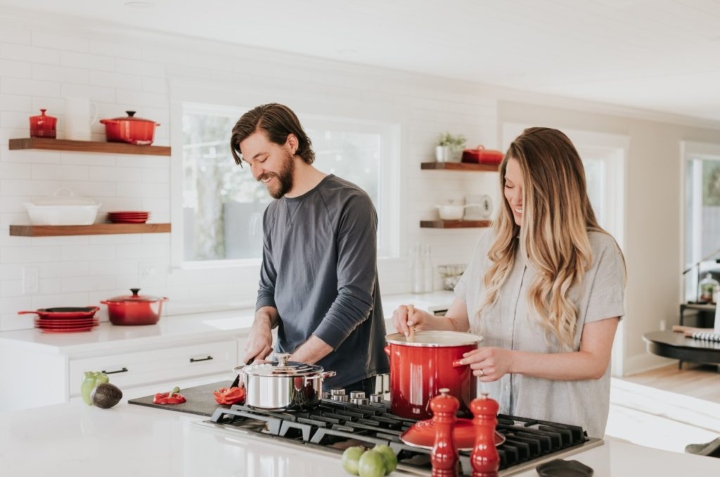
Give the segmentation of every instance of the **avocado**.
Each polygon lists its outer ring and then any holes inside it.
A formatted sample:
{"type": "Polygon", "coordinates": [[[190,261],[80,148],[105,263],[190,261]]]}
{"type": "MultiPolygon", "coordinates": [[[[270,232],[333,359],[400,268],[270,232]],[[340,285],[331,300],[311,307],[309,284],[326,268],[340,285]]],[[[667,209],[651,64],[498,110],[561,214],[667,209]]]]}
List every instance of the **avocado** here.
{"type": "Polygon", "coordinates": [[[95,387],[91,394],[92,403],[96,406],[103,409],[108,409],[118,404],[122,397],[122,391],[115,385],[108,383],[101,383],[95,387]]]}

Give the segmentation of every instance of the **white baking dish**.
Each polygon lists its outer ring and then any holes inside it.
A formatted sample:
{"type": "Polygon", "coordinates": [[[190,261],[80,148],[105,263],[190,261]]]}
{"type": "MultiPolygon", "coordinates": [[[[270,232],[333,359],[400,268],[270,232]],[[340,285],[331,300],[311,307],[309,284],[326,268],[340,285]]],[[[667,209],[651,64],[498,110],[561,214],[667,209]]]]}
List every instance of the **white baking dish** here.
{"type": "Polygon", "coordinates": [[[51,196],[36,200],[31,203],[25,203],[26,208],[32,225],[90,225],[94,223],[101,204],[96,203],[91,199],[76,196],[73,192],[66,189],[60,189],[51,196]]]}

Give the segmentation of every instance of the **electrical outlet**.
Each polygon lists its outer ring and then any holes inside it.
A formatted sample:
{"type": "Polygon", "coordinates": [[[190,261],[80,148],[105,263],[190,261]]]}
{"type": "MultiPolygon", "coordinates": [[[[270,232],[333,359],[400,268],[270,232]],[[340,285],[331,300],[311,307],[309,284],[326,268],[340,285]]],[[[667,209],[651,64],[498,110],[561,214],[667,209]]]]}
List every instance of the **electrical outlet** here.
{"type": "Polygon", "coordinates": [[[26,267],[28,266],[22,268],[22,290],[23,294],[31,294],[39,292],[39,271],[38,267],[26,267]]]}

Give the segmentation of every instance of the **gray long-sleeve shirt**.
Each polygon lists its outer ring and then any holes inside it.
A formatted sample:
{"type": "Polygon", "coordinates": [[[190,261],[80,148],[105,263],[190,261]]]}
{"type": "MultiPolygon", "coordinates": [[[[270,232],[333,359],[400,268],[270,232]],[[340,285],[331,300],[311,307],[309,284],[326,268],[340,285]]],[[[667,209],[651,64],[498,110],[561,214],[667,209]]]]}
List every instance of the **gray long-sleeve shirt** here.
{"type": "Polygon", "coordinates": [[[338,376],[325,380],[325,387],[341,387],[377,374],[388,373],[389,365],[384,349],[386,333],[377,276],[377,215],[370,198],[363,190],[347,181],[329,174],[313,189],[300,197],[279,199],[272,202],[265,211],[263,261],[256,309],[265,306],[276,307],[280,318],[276,351],[291,353],[314,334],[335,350],[317,363],[326,370],[336,372],[338,376]]]}

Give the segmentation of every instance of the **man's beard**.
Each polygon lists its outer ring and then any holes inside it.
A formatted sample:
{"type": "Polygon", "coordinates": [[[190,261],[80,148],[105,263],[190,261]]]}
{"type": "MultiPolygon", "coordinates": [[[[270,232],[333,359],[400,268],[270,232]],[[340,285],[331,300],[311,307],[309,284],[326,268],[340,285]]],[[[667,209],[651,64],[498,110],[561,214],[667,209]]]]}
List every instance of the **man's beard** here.
{"type": "Polygon", "coordinates": [[[285,161],[279,173],[269,172],[262,175],[258,180],[262,181],[263,180],[274,177],[277,178],[279,183],[277,187],[273,188],[270,183],[266,184],[267,189],[270,195],[275,199],[279,199],[292,189],[293,185],[294,163],[294,159],[292,155],[288,153],[285,161]]]}

